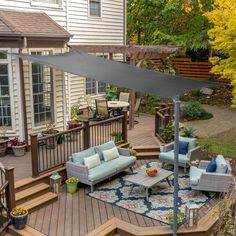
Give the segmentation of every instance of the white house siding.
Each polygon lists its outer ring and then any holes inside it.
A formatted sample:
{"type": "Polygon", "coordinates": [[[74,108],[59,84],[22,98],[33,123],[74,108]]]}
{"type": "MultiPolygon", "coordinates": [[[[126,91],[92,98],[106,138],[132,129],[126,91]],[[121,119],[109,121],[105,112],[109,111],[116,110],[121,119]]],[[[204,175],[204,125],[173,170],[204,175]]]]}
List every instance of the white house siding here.
{"type": "MultiPolygon", "coordinates": [[[[124,45],[124,19],[123,21],[124,13],[124,0],[101,0],[102,3],[101,8],[101,18],[89,17],[89,11],[88,0],[68,0],[68,4],[67,13],[68,14],[67,29],[73,36],[69,43],[72,45],[85,45],[89,44],[94,45],[102,45],[106,44],[115,45],[124,45]]],[[[85,79],[81,77],[74,75],[70,75],[70,86],[70,104],[74,104],[77,100],[79,96],[84,97],[86,90],[86,86],[85,79]]],[[[113,59],[121,59],[121,56],[117,56],[113,59]]],[[[101,95],[96,95],[94,97],[98,97],[101,95]]]]}

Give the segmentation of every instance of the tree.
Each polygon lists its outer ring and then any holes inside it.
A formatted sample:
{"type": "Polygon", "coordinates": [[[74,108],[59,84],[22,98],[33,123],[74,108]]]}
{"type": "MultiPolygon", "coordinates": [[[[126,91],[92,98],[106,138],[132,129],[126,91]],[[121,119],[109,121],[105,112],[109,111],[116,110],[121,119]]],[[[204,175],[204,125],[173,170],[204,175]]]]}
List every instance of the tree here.
{"type": "Polygon", "coordinates": [[[216,0],[214,9],[206,14],[209,20],[213,24],[213,28],[208,31],[208,34],[210,38],[210,42],[213,48],[219,52],[221,56],[211,58],[212,63],[215,65],[212,70],[213,73],[221,75],[221,79],[222,78],[230,79],[233,86],[234,87],[233,92],[233,96],[234,96],[232,104],[233,107],[236,107],[236,26],[235,22],[236,16],[236,0],[216,0]]]}
{"type": "Polygon", "coordinates": [[[203,14],[208,11],[211,10],[214,0],[141,0],[128,0],[127,5],[127,35],[128,41],[134,41],[139,44],[163,44],[172,43],[187,49],[191,49],[195,50],[209,47],[207,32],[209,28],[207,17],[203,14]]]}

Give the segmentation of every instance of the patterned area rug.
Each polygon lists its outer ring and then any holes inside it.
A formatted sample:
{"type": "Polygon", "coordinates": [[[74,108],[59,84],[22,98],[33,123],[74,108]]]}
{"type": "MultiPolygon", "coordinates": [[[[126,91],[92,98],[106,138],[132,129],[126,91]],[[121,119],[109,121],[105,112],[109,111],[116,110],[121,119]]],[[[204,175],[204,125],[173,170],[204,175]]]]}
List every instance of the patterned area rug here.
{"type": "MultiPolygon", "coordinates": [[[[131,195],[130,191],[132,184],[125,180],[129,174],[123,177],[118,178],[108,183],[103,184],[102,186],[98,188],[92,193],[88,193],[88,196],[107,202],[131,211],[156,220],[168,224],[166,217],[167,213],[173,209],[173,192],[174,190],[173,183],[174,185],[173,176],[169,177],[172,185],[171,188],[165,180],[161,181],[159,184],[152,188],[150,192],[151,194],[148,201],[145,200],[145,192],[144,188],[139,186],[135,186],[131,195]]],[[[184,213],[185,211],[185,206],[188,201],[193,201],[200,207],[210,200],[214,195],[214,193],[200,192],[195,196],[189,185],[189,175],[179,174],[179,210],[184,213]]],[[[147,167],[155,166],[158,164],[155,162],[151,162],[146,164],[147,167]]]]}

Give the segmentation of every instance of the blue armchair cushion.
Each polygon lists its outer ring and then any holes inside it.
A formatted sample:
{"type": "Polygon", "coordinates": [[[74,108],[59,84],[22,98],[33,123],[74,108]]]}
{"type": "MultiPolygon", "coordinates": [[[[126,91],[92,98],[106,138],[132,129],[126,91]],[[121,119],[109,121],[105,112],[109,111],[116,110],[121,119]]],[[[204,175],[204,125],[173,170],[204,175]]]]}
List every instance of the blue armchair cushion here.
{"type": "Polygon", "coordinates": [[[217,165],[215,160],[212,160],[208,165],[206,169],[206,172],[216,172],[217,165]]]}
{"type": "Polygon", "coordinates": [[[181,154],[185,155],[189,152],[188,151],[189,142],[183,141],[179,141],[179,154],[181,154]]]}
{"type": "Polygon", "coordinates": [[[108,142],[94,147],[94,148],[96,152],[96,154],[97,152],[99,156],[101,161],[104,160],[103,154],[102,152],[106,150],[111,149],[117,146],[115,145],[114,141],[110,141],[108,142]]]}

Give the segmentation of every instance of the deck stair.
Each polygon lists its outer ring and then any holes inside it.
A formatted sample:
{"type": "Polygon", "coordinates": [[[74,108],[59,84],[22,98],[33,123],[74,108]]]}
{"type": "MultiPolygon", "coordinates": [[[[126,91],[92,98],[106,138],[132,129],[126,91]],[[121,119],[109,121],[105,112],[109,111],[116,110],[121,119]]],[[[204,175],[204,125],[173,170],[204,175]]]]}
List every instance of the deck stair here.
{"type": "Polygon", "coordinates": [[[134,149],[137,153],[137,159],[157,159],[159,155],[160,151],[160,147],[158,145],[156,146],[133,146],[132,149],[134,149]]]}
{"type": "Polygon", "coordinates": [[[9,235],[16,236],[46,236],[46,235],[40,232],[39,231],[32,228],[27,225],[24,229],[18,230],[13,227],[14,226],[9,226],[8,229],[9,235]]]}
{"type": "Polygon", "coordinates": [[[47,205],[53,202],[58,200],[58,195],[51,192],[50,191],[49,178],[55,171],[60,172],[61,176],[65,176],[65,167],[61,167],[57,169],[50,172],[48,172],[36,178],[29,177],[18,181],[15,184],[15,193],[16,205],[22,207],[26,208],[29,212],[31,212],[47,205]]]}

